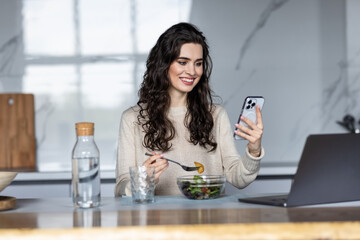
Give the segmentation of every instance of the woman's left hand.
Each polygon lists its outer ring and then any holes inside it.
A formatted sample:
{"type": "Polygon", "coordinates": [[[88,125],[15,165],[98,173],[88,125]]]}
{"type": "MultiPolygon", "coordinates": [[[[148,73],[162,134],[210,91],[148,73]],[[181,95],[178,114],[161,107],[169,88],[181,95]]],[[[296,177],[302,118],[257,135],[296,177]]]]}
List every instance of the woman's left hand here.
{"type": "Polygon", "coordinates": [[[259,157],[261,154],[261,140],[263,132],[263,124],[261,112],[259,106],[256,106],[257,124],[254,123],[245,117],[241,115],[241,120],[245,122],[249,127],[249,128],[239,124],[235,124],[236,128],[237,128],[243,131],[236,130],[235,134],[248,140],[249,141],[248,145],[249,153],[255,157],[259,157]]]}

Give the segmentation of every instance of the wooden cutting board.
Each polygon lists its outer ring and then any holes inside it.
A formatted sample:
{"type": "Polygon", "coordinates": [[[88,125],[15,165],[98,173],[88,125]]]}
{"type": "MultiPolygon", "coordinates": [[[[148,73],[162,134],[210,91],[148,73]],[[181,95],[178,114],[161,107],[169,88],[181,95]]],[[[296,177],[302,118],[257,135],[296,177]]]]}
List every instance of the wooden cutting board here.
{"type": "Polygon", "coordinates": [[[7,210],[15,207],[16,205],[16,198],[7,196],[0,196],[0,211],[5,210],[7,210]]]}
{"type": "Polygon", "coordinates": [[[11,94],[0,94],[0,169],[35,169],[36,165],[36,160],[35,156],[36,152],[34,107],[34,94],[21,94],[13,93],[11,94]]]}

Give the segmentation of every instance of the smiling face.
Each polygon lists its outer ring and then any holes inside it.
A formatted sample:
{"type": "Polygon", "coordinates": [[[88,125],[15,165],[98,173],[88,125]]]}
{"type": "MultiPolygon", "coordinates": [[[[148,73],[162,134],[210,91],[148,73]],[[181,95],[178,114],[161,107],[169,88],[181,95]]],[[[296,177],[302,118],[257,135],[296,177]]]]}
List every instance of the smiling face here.
{"type": "Polygon", "coordinates": [[[182,45],[179,57],[172,62],[169,68],[168,77],[169,75],[170,85],[168,91],[173,102],[177,99],[181,100],[180,99],[184,102],[188,93],[192,91],[199,81],[203,73],[203,50],[200,44],[191,43],[187,43],[182,45]]]}

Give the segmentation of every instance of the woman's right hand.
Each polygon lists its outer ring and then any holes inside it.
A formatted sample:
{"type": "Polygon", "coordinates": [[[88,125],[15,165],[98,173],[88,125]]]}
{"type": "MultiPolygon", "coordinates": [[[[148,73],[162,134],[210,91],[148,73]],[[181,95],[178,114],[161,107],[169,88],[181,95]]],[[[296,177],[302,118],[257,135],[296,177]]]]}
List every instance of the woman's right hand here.
{"type": "Polygon", "coordinates": [[[163,155],[161,154],[157,154],[154,152],[153,151],[154,156],[149,157],[143,164],[143,166],[150,167],[155,167],[155,182],[158,183],[160,175],[167,169],[169,165],[167,160],[165,159],[163,159],[163,155]]]}

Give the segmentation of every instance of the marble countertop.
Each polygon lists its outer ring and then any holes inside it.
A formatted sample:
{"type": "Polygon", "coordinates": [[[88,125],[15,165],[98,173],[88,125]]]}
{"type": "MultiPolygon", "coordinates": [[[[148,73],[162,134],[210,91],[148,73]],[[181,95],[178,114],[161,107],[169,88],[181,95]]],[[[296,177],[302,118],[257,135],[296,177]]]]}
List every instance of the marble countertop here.
{"type": "MultiPolygon", "coordinates": [[[[164,211],[187,210],[216,210],[224,213],[228,210],[242,210],[249,209],[249,211],[269,211],[276,212],[285,216],[264,215],[259,219],[257,215],[249,216],[247,220],[245,216],[239,216],[231,221],[239,222],[242,217],[241,221],[252,222],[282,222],[301,221],[317,221],[325,221],[326,217],[317,219],[317,216],[310,214],[319,211],[327,211],[327,220],[335,221],[352,220],[360,221],[360,214],[354,214],[360,212],[360,201],[356,201],[322,204],[310,205],[299,207],[285,208],[266,205],[239,202],[238,198],[248,197],[250,195],[241,193],[230,195],[223,195],[215,199],[203,200],[191,200],[181,196],[155,196],[155,202],[150,204],[139,204],[133,203],[131,197],[102,197],[100,207],[95,208],[83,209],[74,207],[71,198],[31,198],[17,199],[17,204],[15,208],[7,211],[0,211],[0,216],[11,214],[25,214],[34,213],[42,215],[59,213],[64,214],[69,212],[72,216],[74,213],[87,214],[97,212],[114,212],[141,211],[155,211],[159,210],[164,211]],[[332,214],[332,210],[339,209],[345,211],[350,208],[355,212],[341,215],[332,214]],[[294,218],[293,215],[288,215],[294,212],[303,212],[303,215],[294,218]],[[309,216],[305,216],[305,212],[309,213],[309,216]]],[[[56,227],[59,222],[55,223],[54,222],[44,221],[44,228],[52,227],[56,227]]],[[[64,222],[64,226],[72,227],[69,222],[64,222]]],[[[179,221],[179,219],[172,219],[173,222],[179,221]]],[[[148,225],[158,225],[156,222],[148,225]]],[[[229,221],[229,219],[222,219],[222,221],[229,221]]]]}

